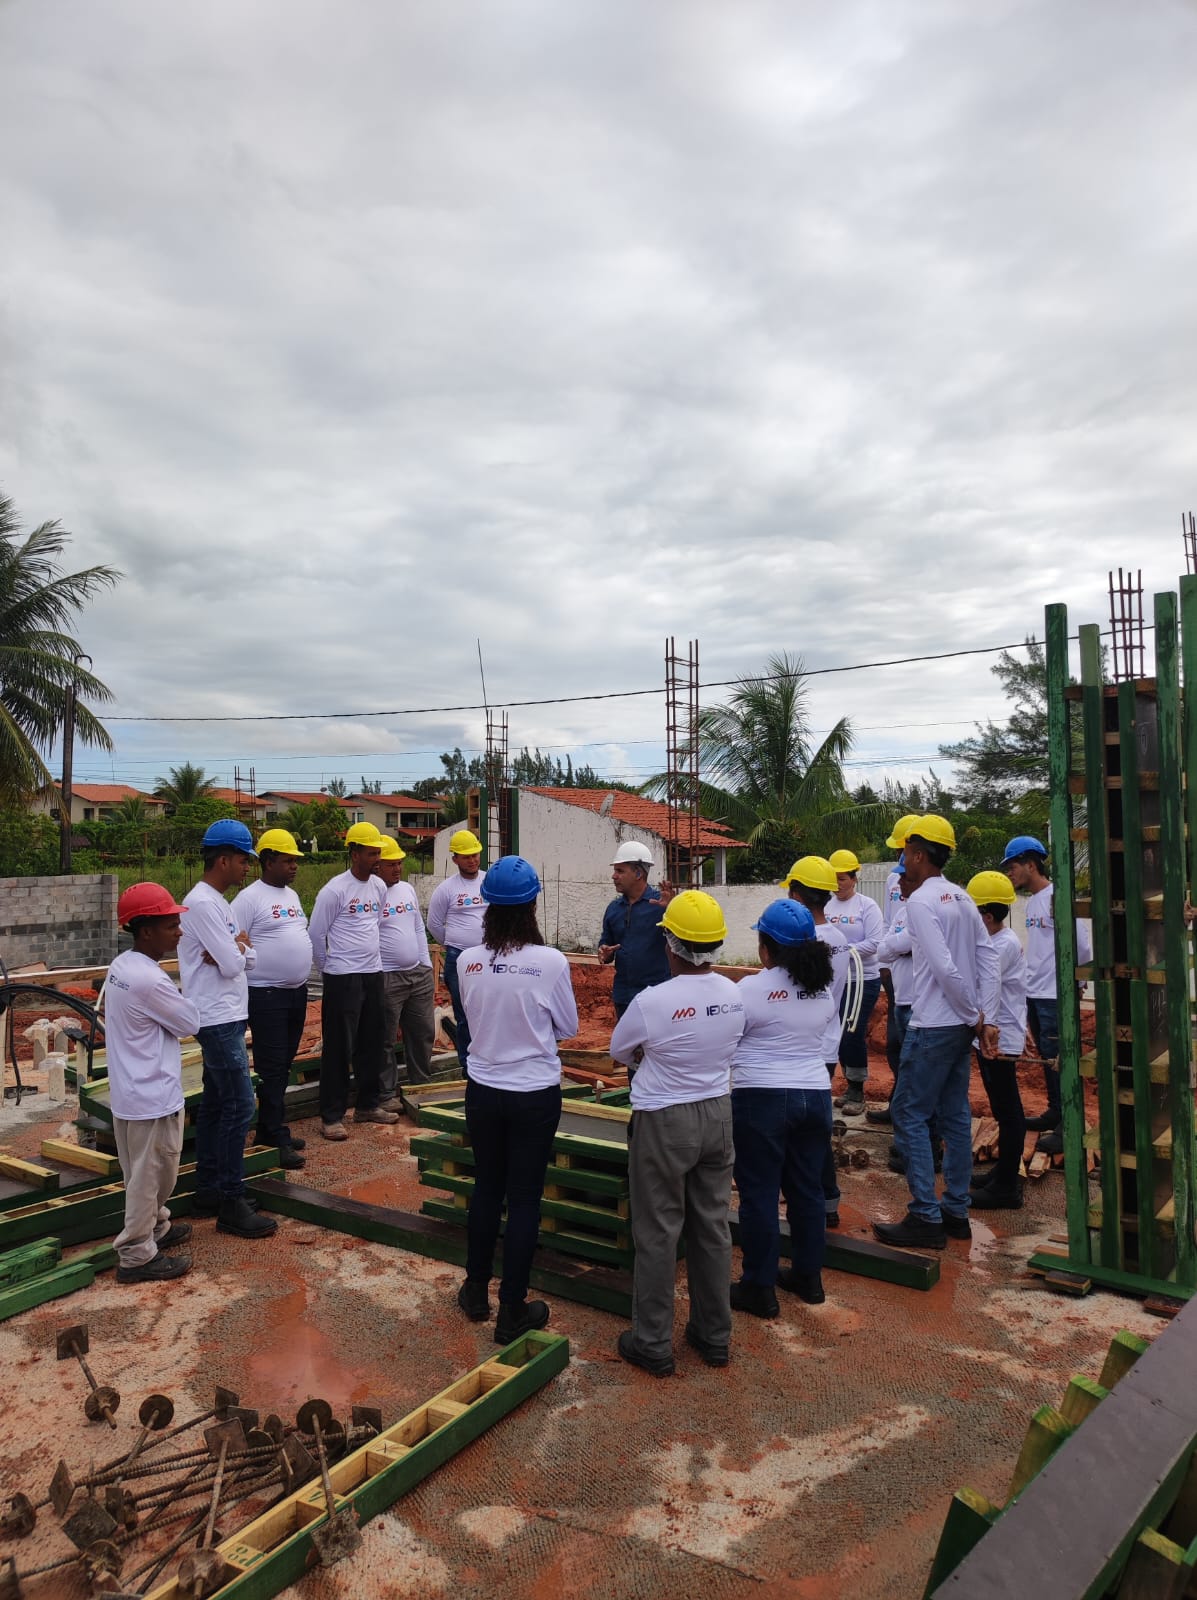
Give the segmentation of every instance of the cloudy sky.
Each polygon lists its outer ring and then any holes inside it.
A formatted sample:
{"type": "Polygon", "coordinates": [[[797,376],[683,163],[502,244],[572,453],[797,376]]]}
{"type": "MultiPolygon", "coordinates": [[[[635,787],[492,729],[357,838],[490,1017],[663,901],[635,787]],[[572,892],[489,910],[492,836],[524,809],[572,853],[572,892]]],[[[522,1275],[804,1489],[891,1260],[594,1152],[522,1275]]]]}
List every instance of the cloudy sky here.
{"type": "MultiPolygon", "coordinates": [[[[513,702],[658,687],[666,634],[699,641],[705,683],[735,678],[784,648],[818,669],[1008,643],[1041,630],[1044,601],[1066,600],[1074,621],[1107,619],[1106,569],[1141,566],[1149,594],[1185,568],[1179,516],[1193,505],[1197,8],[1172,0],[886,0],[830,6],[790,0],[497,0],[492,4],[308,0],[0,0],[0,482],[29,525],[56,516],[73,532],[73,565],[110,561],[126,575],[80,625],[98,674],[115,690],[113,758],[81,751],[75,776],[151,784],[168,764],[195,759],[226,781],[253,763],[259,787],[313,787],[336,773],[399,788],[438,769],[441,748],[483,744],[481,712],[269,722],[124,720],[438,708],[479,702],[478,639],[492,701],[510,709],[511,743],[569,749],[612,775],[639,777],[661,765],[662,696],[516,708],[513,702]]],[[[817,677],[810,702],[816,728],[853,716],[860,776],[923,772],[939,744],[1006,710],[987,657],[817,677]]]]}

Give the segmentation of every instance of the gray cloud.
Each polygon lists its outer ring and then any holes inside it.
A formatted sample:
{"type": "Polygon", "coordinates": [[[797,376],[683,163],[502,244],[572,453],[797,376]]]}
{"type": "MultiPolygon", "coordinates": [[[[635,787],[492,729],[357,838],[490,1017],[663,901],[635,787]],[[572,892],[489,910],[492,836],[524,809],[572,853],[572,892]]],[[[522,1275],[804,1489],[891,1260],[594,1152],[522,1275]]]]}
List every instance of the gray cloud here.
{"type": "MultiPolygon", "coordinates": [[[[133,0],[13,0],[0,10],[0,197],[10,246],[0,259],[0,480],[31,521],[62,516],[80,561],[114,560],[128,577],[88,613],[85,642],[125,715],[291,712],[476,701],[478,636],[496,701],[657,684],[664,634],[700,638],[706,678],[729,678],[785,647],[821,666],[1003,642],[1040,630],[1045,599],[1101,620],[1107,567],[1141,564],[1149,588],[1169,585],[1184,560],[1175,517],[1191,500],[1192,205],[1194,11],[1178,4],[1132,10],[1105,1],[811,5],[680,3],[406,7],[220,2],[192,12],[133,0]]],[[[438,768],[425,750],[482,743],[482,717],[453,714],[345,729],[333,724],[115,726],[118,775],[198,754],[227,776],[235,759],[279,772],[368,762],[402,776],[438,768]]],[[[815,720],[856,717],[861,760],[910,762],[1002,706],[986,660],[815,680],[815,720]]],[[[660,700],[512,711],[513,744],[618,745],[629,770],[659,763],[660,700]]]]}

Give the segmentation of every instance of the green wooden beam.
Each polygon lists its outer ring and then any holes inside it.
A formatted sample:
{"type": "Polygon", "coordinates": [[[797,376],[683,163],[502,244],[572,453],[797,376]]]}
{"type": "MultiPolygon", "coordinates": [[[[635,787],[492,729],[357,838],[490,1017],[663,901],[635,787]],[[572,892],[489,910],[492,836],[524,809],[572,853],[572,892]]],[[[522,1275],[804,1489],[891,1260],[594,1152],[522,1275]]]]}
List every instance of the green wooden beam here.
{"type": "Polygon", "coordinates": [[[0,1291],[0,1322],[20,1313],[89,1286],[95,1278],[95,1268],[88,1262],[64,1264],[26,1281],[0,1291]]]}
{"type": "Polygon", "coordinates": [[[964,1488],[956,1492],[951,1501],[924,1593],[925,1600],[943,1583],[997,1521],[1001,1515],[1001,1510],[976,1491],[964,1488]]]}
{"type": "Polygon", "coordinates": [[[1066,1256],[1058,1255],[1048,1251],[1037,1251],[1029,1258],[1028,1267],[1037,1272],[1069,1271],[1083,1274],[1091,1279],[1094,1286],[1121,1292],[1143,1298],[1154,1295],[1186,1300],[1192,1297],[1195,1289],[1170,1279],[1149,1279],[1138,1273],[1104,1266],[1099,1263],[1079,1263],[1066,1256]]]}
{"type": "Polygon", "coordinates": [[[1168,591],[1155,596],[1155,639],[1159,712],[1161,839],[1164,873],[1164,965],[1173,979],[1166,988],[1170,1064],[1169,1092],[1172,1133],[1172,1163],[1177,1281],[1191,1288],[1197,1286],[1197,1241],[1194,1236],[1195,1204],[1193,1046],[1188,976],[1191,939],[1183,917],[1188,878],[1182,799],[1181,717],[1176,596],[1168,591]]]}
{"type": "Polygon", "coordinates": [[[1081,1044],[1079,1006],[1075,976],[1077,957],[1075,923],[1071,913],[1076,897],[1076,874],[1072,839],[1073,812],[1070,782],[1072,771],[1072,740],[1069,702],[1066,696],[1069,680],[1067,607],[1056,603],[1045,608],[1045,658],[1047,667],[1050,848],[1054,882],[1060,1083],[1065,1130],[1065,1192],[1069,1254],[1079,1271],[1086,1267],[1093,1255],[1088,1226],[1088,1182],[1083,1144],[1084,1118],[1083,1080],[1080,1075],[1081,1044]]]}

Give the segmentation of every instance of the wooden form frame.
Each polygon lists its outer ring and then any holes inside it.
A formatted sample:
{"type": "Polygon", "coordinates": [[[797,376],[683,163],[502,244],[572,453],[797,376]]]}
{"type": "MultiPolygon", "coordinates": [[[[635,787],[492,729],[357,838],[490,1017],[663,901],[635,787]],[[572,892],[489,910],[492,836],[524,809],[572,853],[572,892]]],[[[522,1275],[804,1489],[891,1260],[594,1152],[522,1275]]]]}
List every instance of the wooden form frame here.
{"type": "Polygon", "coordinates": [[[961,1491],[952,1501],[925,1595],[993,1600],[1044,1591],[1061,1600],[1095,1600],[1108,1595],[1137,1600],[1152,1596],[1180,1600],[1197,1568],[1197,1391],[1191,1377],[1197,1366],[1197,1304],[1189,1304],[1150,1346],[1125,1333],[1114,1339],[1099,1381],[1074,1378],[1058,1410],[1045,1405],[1035,1415],[1012,1479],[1010,1504],[1003,1511],[972,1491],[961,1491]]]}
{"type": "Polygon", "coordinates": [[[1155,678],[1104,684],[1099,628],[1091,624],[1079,628],[1081,683],[1069,684],[1067,608],[1049,605],[1046,619],[1051,817],[1068,1248],[1064,1254],[1043,1250],[1031,1256],[1031,1269],[1046,1274],[1069,1273],[1107,1289],[1188,1299],[1197,1289],[1197,1159],[1194,1152],[1193,1051],[1188,983],[1191,941],[1183,919],[1194,841],[1185,837],[1185,809],[1197,813],[1197,576],[1181,579],[1185,662],[1193,692],[1181,697],[1177,599],[1170,592],[1155,596],[1155,678]],[[1097,1024],[1095,1050],[1085,1057],[1081,1050],[1077,980],[1092,980],[1097,1024]],[[1093,919],[1093,966],[1078,968],[1072,909],[1093,919]],[[1076,845],[1087,845],[1090,893],[1076,898],[1076,845]],[[1082,725],[1084,772],[1073,773],[1072,708],[1077,707],[1082,725]],[[1085,1080],[1096,1083],[1097,1128],[1086,1129],[1085,1080]],[[1093,1194],[1086,1161],[1089,1150],[1099,1153],[1100,1171],[1093,1194]]]}
{"type": "MultiPolygon", "coordinates": [[[[447,1222],[423,1215],[373,1205],[274,1179],[257,1179],[248,1186],[266,1211],[290,1216],[360,1238],[463,1266],[466,1258],[465,1235],[457,1216],[447,1222]]],[[[631,1274],[573,1257],[551,1248],[537,1250],[530,1277],[532,1286],[545,1292],[629,1318],[631,1314],[631,1274]]],[[[502,1262],[501,1240],[495,1261],[502,1262]]]]}
{"type": "MultiPolygon", "coordinates": [[[[512,1343],[328,1469],[336,1510],[351,1509],[363,1523],[378,1515],[541,1388],[569,1364],[569,1343],[565,1338],[534,1331],[512,1343]]],[[[329,1521],[322,1484],[319,1476],[216,1546],[228,1575],[211,1600],[268,1600],[304,1575],[314,1556],[312,1532],[329,1521]]],[[[182,1600],[183,1592],[175,1578],[152,1590],[147,1600],[182,1600]]]]}

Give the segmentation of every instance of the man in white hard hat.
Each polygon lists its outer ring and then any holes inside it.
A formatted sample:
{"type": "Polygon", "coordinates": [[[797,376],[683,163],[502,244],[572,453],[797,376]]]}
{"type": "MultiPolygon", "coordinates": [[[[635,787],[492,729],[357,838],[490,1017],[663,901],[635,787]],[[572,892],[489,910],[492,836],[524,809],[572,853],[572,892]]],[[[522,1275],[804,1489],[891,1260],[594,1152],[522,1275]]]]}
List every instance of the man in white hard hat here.
{"type": "Polygon", "coordinates": [[[613,1003],[617,1019],[621,1018],[634,998],[644,989],[669,981],[671,975],[666,944],[660,925],[661,913],[673,896],[672,887],[664,881],[658,890],[650,886],[648,879],[654,862],[651,850],[640,841],[629,841],[617,847],[612,863],[612,882],[618,893],[605,912],[597,953],[602,964],[615,964],[613,1003]]]}
{"type": "Polygon", "coordinates": [[[430,898],[427,928],[432,937],[444,947],[443,977],[451,998],[455,1021],[455,1045],[463,1076],[468,1077],[467,1059],[470,1035],[457,977],[457,960],[462,950],[483,943],[482,927],[485,902],[480,891],[486,874],[480,868],[482,843],[470,830],[462,828],[454,832],[449,843],[450,855],[456,870],[435,887],[430,898]]]}

